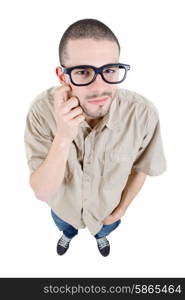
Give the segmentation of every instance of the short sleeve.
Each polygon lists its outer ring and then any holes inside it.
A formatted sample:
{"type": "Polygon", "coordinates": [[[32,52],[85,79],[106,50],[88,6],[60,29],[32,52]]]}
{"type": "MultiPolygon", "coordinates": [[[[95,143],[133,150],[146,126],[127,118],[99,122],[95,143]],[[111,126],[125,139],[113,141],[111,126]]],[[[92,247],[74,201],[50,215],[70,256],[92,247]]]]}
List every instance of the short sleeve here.
{"type": "Polygon", "coordinates": [[[24,140],[26,155],[28,165],[30,172],[31,173],[36,170],[45,159],[46,158],[52,143],[52,141],[51,136],[47,133],[46,126],[42,119],[42,118],[37,112],[32,109],[28,113],[26,119],[26,125],[24,135],[24,140]]]}
{"type": "Polygon", "coordinates": [[[163,173],[167,168],[167,166],[163,148],[162,137],[161,138],[160,122],[158,112],[159,111],[155,110],[149,115],[149,119],[146,128],[146,130],[139,149],[134,161],[133,168],[134,170],[143,172],[147,175],[153,176],[157,176],[163,173]]]}

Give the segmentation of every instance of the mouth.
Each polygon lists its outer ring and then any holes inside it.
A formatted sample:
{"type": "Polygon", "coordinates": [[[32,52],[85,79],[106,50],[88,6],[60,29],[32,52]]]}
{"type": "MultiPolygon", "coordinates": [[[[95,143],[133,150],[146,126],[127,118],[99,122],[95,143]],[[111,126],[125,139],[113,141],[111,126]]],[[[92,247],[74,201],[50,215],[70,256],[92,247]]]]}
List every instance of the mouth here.
{"type": "Polygon", "coordinates": [[[104,104],[106,101],[107,103],[108,97],[104,98],[102,98],[94,100],[87,101],[90,103],[93,104],[104,104]]]}

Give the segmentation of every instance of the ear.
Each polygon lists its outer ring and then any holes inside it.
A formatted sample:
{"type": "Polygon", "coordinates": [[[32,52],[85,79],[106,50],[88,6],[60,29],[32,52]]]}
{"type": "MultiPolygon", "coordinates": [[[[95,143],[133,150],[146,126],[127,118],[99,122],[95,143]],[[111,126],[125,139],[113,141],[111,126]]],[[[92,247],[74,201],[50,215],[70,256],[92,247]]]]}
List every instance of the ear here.
{"type": "Polygon", "coordinates": [[[55,71],[58,78],[61,84],[65,83],[65,76],[63,72],[62,73],[62,68],[58,66],[59,67],[56,67],[55,71]]]}

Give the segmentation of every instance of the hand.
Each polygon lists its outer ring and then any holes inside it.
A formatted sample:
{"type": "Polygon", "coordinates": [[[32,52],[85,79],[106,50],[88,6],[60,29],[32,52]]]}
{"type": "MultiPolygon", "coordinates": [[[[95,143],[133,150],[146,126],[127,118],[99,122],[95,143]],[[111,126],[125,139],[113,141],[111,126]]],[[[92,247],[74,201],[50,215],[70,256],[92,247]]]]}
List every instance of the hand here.
{"type": "Polygon", "coordinates": [[[79,105],[79,101],[77,97],[70,97],[69,94],[71,90],[70,86],[66,84],[63,85],[54,89],[53,93],[54,101],[54,113],[57,125],[57,134],[58,134],[65,140],[71,142],[74,140],[77,135],[78,131],[79,124],[85,119],[82,108],[79,105]]]}
{"type": "Polygon", "coordinates": [[[103,224],[105,225],[109,225],[119,220],[122,216],[120,213],[116,212],[113,212],[103,220],[103,224]]]}

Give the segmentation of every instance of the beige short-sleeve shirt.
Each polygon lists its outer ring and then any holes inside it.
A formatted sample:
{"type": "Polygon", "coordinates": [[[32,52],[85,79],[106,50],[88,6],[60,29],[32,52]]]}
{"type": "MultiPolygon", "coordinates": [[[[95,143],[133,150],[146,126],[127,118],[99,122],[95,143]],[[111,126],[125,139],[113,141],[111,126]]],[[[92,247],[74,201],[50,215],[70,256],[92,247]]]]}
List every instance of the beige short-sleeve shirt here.
{"type": "MultiPolygon", "coordinates": [[[[153,103],[144,97],[132,91],[124,89],[118,89],[112,103],[108,114],[93,128],[84,120],[80,125],[77,137],[73,141],[71,145],[67,162],[63,182],[53,197],[46,202],[58,216],[78,229],[88,227],[89,231],[94,235],[101,229],[103,219],[111,213],[120,201],[122,192],[127,182],[129,174],[134,170],[139,171],[151,176],[156,176],[162,174],[166,169],[166,160],[164,154],[160,130],[160,123],[158,111],[153,103]]],[[[52,93],[53,86],[41,93],[31,102],[27,117],[24,138],[27,160],[30,172],[35,171],[45,159],[51,146],[56,130],[56,124],[53,111],[54,99],[52,93]]]]}

